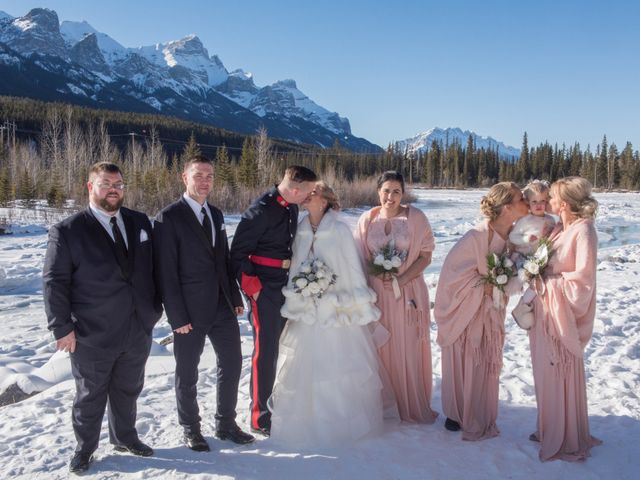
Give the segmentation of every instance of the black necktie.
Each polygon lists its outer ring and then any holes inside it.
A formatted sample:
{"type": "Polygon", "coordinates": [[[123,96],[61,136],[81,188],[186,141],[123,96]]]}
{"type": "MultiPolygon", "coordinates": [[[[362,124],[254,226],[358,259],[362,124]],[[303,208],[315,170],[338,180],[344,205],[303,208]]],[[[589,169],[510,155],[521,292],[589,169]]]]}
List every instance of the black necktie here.
{"type": "Polygon", "coordinates": [[[116,216],[110,218],[111,225],[115,244],[116,256],[119,265],[123,273],[127,276],[129,272],[128,259],[128,253],[126,245],[122,233],[117,224],[116,216]]]}
{"type": "Polygon", "coordinates": [[[201,212],[204,216],[202,224],[203,229],[206,236],[208,240],[210,246],[213,246],[212,227],[211,222],[208,216],[204,207],[202,207],[201,212]]]}

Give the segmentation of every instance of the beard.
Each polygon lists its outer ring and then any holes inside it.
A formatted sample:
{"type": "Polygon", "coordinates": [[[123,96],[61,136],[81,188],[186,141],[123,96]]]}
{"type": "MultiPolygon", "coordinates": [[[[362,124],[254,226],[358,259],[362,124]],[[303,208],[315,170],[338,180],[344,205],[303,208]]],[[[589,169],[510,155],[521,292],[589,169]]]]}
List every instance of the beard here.
{"type": "Polygon", "coordinates": [[[118,210],[122,206],[124,199],[123,197],[119,197],[116,203],[115,204],[111,203],[109,203],[106,197],[104,198],[99,200],[98,204],[104,211],[109,212],[114,212],[118,210]]]}

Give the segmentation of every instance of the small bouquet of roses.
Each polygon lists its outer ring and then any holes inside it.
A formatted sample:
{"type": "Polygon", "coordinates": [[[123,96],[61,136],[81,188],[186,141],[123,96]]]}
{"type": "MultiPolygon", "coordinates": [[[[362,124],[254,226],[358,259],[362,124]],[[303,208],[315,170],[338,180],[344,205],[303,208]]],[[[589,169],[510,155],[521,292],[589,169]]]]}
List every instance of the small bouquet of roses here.
{"type": "Polygon", "coordinates": [[[377,276],[385,276],[392,275],[391,279],[394,296],[398,300],[401,296],[401,292],[396,276],[399,268],[405,260],[407,256],[407,252],[398,250],[395,246],[395,242],[391,239],[387,244],[378,251],[373,254],[369,263],[369,274],[377,276]]]}
{"type": "Polygon", "coordinates": [[[314,299],[319,299],[331,285],[335,284],[338,276],[323,262],[315,257],[302,263],[300,270],[292,279],[292,283],[294,288],[294,292],[306,297],[310,297],[314,299]]]}
{"type": "Polygon", "coordinates": [[[494,306],[497,310],[505,306],[504,298],[505,292],[505,287],[511,278],[516,276],[518,272],[514,263],[506,253],[501,254],[491,253],[486,256],[488,274],[481,275],[481,279],[476,286],[487,284],[493,285],[493,290],[492,294],[494,306]]]}
{"type": "Polygon", "coordinates": [[[399,268],[406,258],[407,254],[405,251],[400,251],[396,248],[393,240],[390,240],[387,244],[378,251],[373,254],[369,263],[369,273],[376,276],[387,274],[397,274],[399,268]]]}
{"type": "Polygon", "coordinates": [[[535,251],[526,257],[524,263],[518,272],[518,276],[523,283],[529,283],[536,278],[540,277],[546,268],[553,253],[551,241],[547,238],[542,238],[539,241],[535,251]]]}

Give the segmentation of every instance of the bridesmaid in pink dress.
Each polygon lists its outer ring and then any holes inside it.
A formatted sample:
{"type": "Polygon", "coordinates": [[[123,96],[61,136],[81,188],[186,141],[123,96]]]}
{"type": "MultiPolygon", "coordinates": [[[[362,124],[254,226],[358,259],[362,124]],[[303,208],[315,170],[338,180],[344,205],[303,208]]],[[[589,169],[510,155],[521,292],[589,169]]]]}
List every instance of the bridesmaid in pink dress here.
{"type": "Polygon", "coordinates": [[[451,431],[462,430],[462,439],[475,441],[497,436],[499,432],[496,424],[498,405],[499,377],[502,366],[502,350],[504,342],[504,323],[506,314],[504,306],[497,308],[494,304],[491,285],[481,285],[481,276],[487,273],[487,254],[492,253],[500,254],[506,250],[508,236],[514,222],[528,213],[528,207],[517,185],[510,182],[502,182],[493,186],[481,201],[481,213],[487,218],[466,233],[449,252],[442,267],[436,294],[434,315],[438,328],[438,342],[442,351],[442,382],[441,386],[443,410],[446,416],[445,428],[451,431]]]}
{"type": "Polygon", "coordinates": [[[406,259],[398,269],[396,278],[401,296],[396,299],[390,279],[368,275],[369,284],[377,294],[377,305],[382,313],[380,323],[388,332],[387,341],[378,348],[381,362],[389,378],[401,420],[413,423],[433,423],[438,414],[431,409],[432,377],[430,334],[429,294],[422,272],[431,262],[432,252],[435,246],[432,230],[426,216],[419,209],[401,204],[404,188],[404,180],[399,172],[389,171],[382,174],[378,181],[378,192],[381,205],[366,212],[359,219],[355,238],[360,245],[364,260],[368,265],[373,254],[393,240],[397,249],[407,253],[406,259]]]}
{"type": "Polygon", "coordinates": [[[568,177],[557,181],[552,185],[550,193],[550,209],[561,221],[550,234],[554,252],[544,274],[544,285],[538,287],[538,295],[534,302],[535,323],[530,332],[531,355],[538,408],[538,431],[530,436],[531,440],[540,442],[539,458],[543,461],[557,459],[573,461],[586,459],[590,454],[590,448],[602,442],[590,435],[588,418],[584,360],[584,349],[591,336],[594,324],[596,301],[596,279],[597,237],[594,225],[597,203],[591,195],[591,185],[587,180],[579,177],[568,177]]]}

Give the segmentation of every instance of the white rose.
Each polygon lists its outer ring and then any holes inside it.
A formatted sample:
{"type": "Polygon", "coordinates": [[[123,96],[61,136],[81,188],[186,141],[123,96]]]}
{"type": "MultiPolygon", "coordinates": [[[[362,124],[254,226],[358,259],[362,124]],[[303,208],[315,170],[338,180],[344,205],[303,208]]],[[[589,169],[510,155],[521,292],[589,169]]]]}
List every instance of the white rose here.
{"type": "Polygon", "coordinates": [[[326,273],[324,269],[319,269],[316,273],[316,277],[319,279],[324,278],[326,275],[326,273]]]}
{"type": "Polygon", "coordinates": [[[533,275],[538,275],[540,270],[539,266],[536,262],[528,260],[530,261],[525,262],[524,266],[523,266],[526,271],[533,275]]]}
{"type": "Polygon", "coordinates": [[[318,282],[319,285],[323,291],[327,289],[329,285],[329,281],[326,277],[322,277],[318,282]]]}
{"type": "Polygon", "coordinates": [[[546,264],[548,257],[548,249],[546,245],[541,245],[537,250],[534,255],[534,258],[539,261],[545,264],[546,264]]]}
{"type": "Polygon", "coordinates": [[[303,273],[307,273],[311,272],[311,266],[307,263],[303,263],[300,270],[303,273]]]}
{"type": "Polygon", "coordinates": [[[383,255],[382,254],[378,254],[374,259],[373,263],[376,265],[383,265],[384,260],[385,260],[383,255]]]}
{"type": "Polygon", "coordinates": [[[397,268],[401,266],[402,261],[401,261],[400,257],[397,256],[393,256],[391,259],[391,263],[393,267],[397,268]]]}
{"type": "Polygon", "coordinates": [[[499,285],[505,285],[508,281],[508,276],[505,274],[501,274],[496,277],[496,283],[499,285]]]}
{"type": "Polygon", "coordinates": [[[301,277],[302,278],[298,278],[295,282],[295,286],[299,288],[300,289],[302,289],[307,286],[308,282],[306,279],[301,277]]]}
{"type": "Polygon", "coordinates": [[[509,258],[505,258],[503,264],[503,265],[505,268],[509,268],[513,267],[514,263],[509,258]]]}
{"type": "Polygon", "coordinates": [[[385,259],[382,265],[385,270],[391,270],[393,267],[393,265],[391,261],[385,259]]]}
{"type": "Polygon", "coordinates": [[[308,288],[311,293],[312,294],[316,294],[320,293],[321,289],[321,288],[317,282],[311,282],[308,287],[308,288]]]}
{"type": "Polygon", "coordinates": [[[309,288],[310,287],[305,287],[307,288],[302,289],[301,293],[303,297],[307,297],[311,296],[311,292],[309,288]]]}

